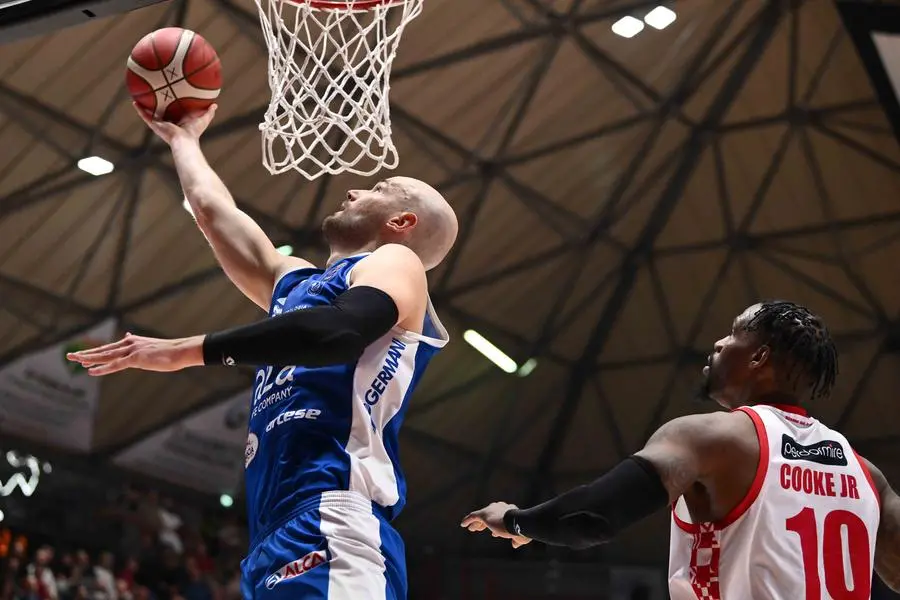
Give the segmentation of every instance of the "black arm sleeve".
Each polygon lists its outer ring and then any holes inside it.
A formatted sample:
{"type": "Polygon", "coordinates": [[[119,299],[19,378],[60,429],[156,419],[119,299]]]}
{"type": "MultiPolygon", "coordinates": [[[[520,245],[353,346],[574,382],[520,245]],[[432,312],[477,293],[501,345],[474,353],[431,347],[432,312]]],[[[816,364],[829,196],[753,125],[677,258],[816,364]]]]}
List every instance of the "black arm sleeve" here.
{"type": "Polygon", "coordinates": [[[207,335],[203,344],[204,364],[247,365],[299,365],[311,367],[355,362],[361,356],[367,346],[388,332],[397,322],[399,315],[397,307],[392,298],[381,290],[366,286],[359,286],[350,289],[337,297],[333,304],[285,313],[248,325],[207,335]]]}
{"type": "Polygon", "coordinates": [[[553,499],[529,509],[508,511],[504,518],[504,524],[509,532],[552,545],[566,546],[581,549],[607,542],[624,528],[654,513],[668,504],[668,493],[657,471],[649,461],[638,456],[631,456],[594,482],[573,489],[553,499]]]}

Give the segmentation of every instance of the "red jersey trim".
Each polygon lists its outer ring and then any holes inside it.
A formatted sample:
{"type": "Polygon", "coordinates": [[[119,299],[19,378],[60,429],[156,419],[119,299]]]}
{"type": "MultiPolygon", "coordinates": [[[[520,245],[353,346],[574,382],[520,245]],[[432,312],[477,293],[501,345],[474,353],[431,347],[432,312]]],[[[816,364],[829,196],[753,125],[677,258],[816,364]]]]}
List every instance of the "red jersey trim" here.
{"type": "Polygon", "coordinates": [[[797,405],[775,404],[760,403],[761,405],[768,406],[774,408],[783,412],[796,414],[801,416],[808,417],[808,412],[803,408],[797,405]]]}
{"type": "Polygon", "coordinates": [[[881,507],[881,500],[879,492],[875,484],[869,468],[859,454],[853,449],[853,453],[857,460],[869,484],[872,489],[879,507],[879,512],[881,507]]]}
{"type": "MultiPolygon", "coordinates": [[[[746,407],[741,407],[735,410],[745,413],[753,422],[756,432],[759,445],[759,456],[756,473],[750,488],[744,497],[724,518],[711,524],[715,530],[723,529],[734,523],[752,506],[762,489],[769,464],[769,443],[765,427],[760,416],[754,411],[746,407]]],[[[686,522],[678,516],[673,503],[672,508],[673,520],[679,528],[687,533],[695,534],[700,532],[700,525],[686,522]]]]}

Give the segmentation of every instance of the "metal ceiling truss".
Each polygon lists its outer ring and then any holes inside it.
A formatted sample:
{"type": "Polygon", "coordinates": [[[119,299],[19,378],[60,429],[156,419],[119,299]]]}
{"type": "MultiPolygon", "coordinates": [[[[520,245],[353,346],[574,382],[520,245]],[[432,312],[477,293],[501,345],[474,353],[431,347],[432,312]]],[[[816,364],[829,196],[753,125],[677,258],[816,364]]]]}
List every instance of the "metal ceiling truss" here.
{"type": "MultiPolygon", "coordinates": [[[[700,124],[692,129],[683,147],[679,163],[673,171],[655,206],[647,220],[636,244],[624,257],[618,280],[597,322],[581,357],[574,368],[544,448],[540,454],[534,474],[529,483],[526,495],[528,502],[537,502],[545,493],[552,482],[551,473],[565,438],[564,431],[569,428],[585,386],[589,384],[595,370],[596,357],[603,349],[633,287],[639,270],[651,253],[657,239],[673,211],[702,155],[713,136],[713,132],[737,97],[747,77],[761,57],[784,15],[784,6],[776,0],[766,3],[760,11],[760,23],[713,100],[700,124]]],[[[690,75],[703,63],[718,40],[720,32],[713,28],[712,37],[701,46],[685,73],[690,75]]],[[[674,86],[678,92],[689,81],[684,77],[681,85],[674,86]]]]}

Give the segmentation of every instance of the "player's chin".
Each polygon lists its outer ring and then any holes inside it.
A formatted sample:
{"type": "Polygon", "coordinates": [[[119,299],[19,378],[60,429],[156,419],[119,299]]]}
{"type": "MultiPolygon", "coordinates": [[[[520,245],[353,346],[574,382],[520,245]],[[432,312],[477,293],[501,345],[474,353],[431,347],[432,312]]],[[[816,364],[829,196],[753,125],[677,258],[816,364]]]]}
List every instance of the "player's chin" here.
{"type": "Polygon", "coordinates": [[[342,210],[328,216],[323,220],[322,229],[326,236],[333,236],[340,235],[344,228],[343,223],[343,219],[344,215],[342,210]]]}
{"type": "Polygon", "coordinates": [[[696,387],[694,393],[694,400],[696,401],[705,403],[710,402],[715,402],[719,401],[715,397],[715,393],[712,387],[708,374],[702,377],[702,379],[696,387]]]}

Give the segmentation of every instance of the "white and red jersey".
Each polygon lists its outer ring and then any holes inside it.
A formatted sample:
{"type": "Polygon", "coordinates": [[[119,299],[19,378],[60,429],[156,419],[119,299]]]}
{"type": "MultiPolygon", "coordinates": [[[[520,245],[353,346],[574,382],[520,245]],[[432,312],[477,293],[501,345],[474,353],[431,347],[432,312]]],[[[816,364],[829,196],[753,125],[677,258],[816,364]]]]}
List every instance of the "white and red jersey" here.
{"type": "Polygon", "coordinates": [[[880,501],[869,472],[845,437],[794,407],[756,406],[738,408],[753,419],[760,444],[760,458],[756,476],[746,497],[722,520],[714,523],[692,523],[683,496],[673,506],[670,545],[669,588],[672,600],[870,600],[875,543],[880,517],[880,501]]]}

